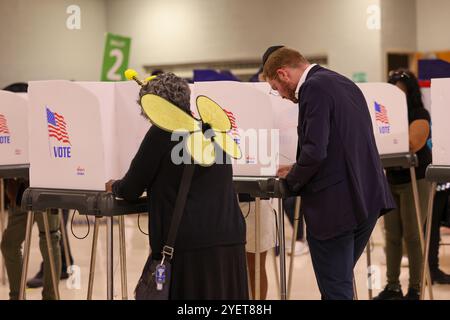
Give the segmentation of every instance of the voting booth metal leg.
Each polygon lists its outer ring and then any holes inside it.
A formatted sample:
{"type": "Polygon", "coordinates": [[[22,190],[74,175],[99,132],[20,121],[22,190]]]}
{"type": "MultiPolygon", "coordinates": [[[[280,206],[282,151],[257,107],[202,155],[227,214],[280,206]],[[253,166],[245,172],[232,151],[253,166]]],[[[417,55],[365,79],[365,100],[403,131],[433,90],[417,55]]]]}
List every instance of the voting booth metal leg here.
{"type": "Polygon", "coordinates": [[[34,213],[33,211],[29,211],[27,216],[27,220],[25,240],[24,247],[21,278],[19,294],[19,299],[21,300],[25,300],[25,292],[28,267],[30,251],[31,241],[32,228],[34,221],[34,213]]]}
{"type": "Polygon", "coordinates": [[[276,251],[278,249],[274,248],[273,253],[273,259],[275,275],[276,284],[278,296],[279,297],[281,298],[280,284],[279,271],[277,258],[276,251]]]}
{"type": "Polygon", "coordinates": [[[370,237],[366,247],[367,263],[367,271],[368,295],[368,299],[371,300],[373,299],[372,277],[371,270],[371,239],[370,237]]]}
{"type": "Polygon", "coordinates": [[[60,221],[60,227],[63,243],[65,256],[63,258],[65,259],[66,263],[67,271],[71,273],[72,268],[70,268],[71,265],[69,251],[68,236],[66,231],[64,217],[62,211],[63,210],[59,208],[58,213],[60,221]]]}
{"type": "MultiPolygon", "coordinates": [[[[421,282],[421,288],[425,288],[428,284],[430,299],[433,300],[433,296],[431,279],[429,271],[428,261],[425,258],[424,251],[425,253],[425,245],[423,231],[423,226],[421,216],[420,200],[418,191],[416,175],[414,167],[410,167],[410,171],[414,200],[415,204],[417,224],[418,224],[418,230],[421,248],[422,253],[423,257],[423,268],[425,276],[422,280],[426,280],[421,282]]],[[[431,210],[433,206],[433,204],[431,201],[431,210]]]]}
{"type": "Polygon", "coordinates": [[[114,298],[114,285],[113,262],[113,221],[114,217],[107,217],[107,273],[107,300],[113,300],[114,298]]]}
{"type": "Polygon", "coordinates": [[[54,257],[53,252],[53,247],[51,241],[50,235],[50,231],[48,217],[48,212],[42,212],[44,225],[45,234],[47,246],[48,255],[50,264],[50,268],[52,280],[53,289],[57,300],[60,300],[59,290],[58,286],[58,282],[54,257]]]}
{"type": "Polygon", "coordinates": [[[283,205],[281,199],[279,199],[278,209],[279,227],[280,249],[280,290],[281,300],[286,300],[287,296],[286,281],[286,266],[285,243],[284,220],[283,205]]]}
{"type": "MultiPolygon", "coordinates": [[[[423,258],[424,263],[422,270],[422,284],[425,284],[426,279],[427,269],[429,272],[428,264],[428,260],[430,245],[431,227],[432,223],[433,205],[437,185],[436,181],[431,184],[431,189],[429,195],[428,203],[426,224],[425,243],[425,250],[423,258]]],[[[423,300],[425,297],[425,287],[426,286],[422,285],[421,289],[420,299],[423,300]]],[[[432,285],[431,280],[429,284],[430,288],[432,285]]],[[[429,298],[432,299],[432,297],[429,298]]],[[[431,294],[431,289],[430,292],[431,294]]]]}
{"type": "MultiPolygon", "coordinates": [[[[5,230],[6,220],[5,202],[4,193],[5,192],[4,185],[4,180],[0,178],[0,230],[2,237],[5,230]]],[[[3,255],[2,255],[1,259],[2,263],[1,270],[1,281],[2,285],[6,285],[6,276],[5,263],[3,255]]]]}
{"type": "Polygon", "coordinates": [[[293,233],[291,243],[291,254],[289,271],[288,284],[288,292],[287,299],[289,300],[291,297],[291,293],[293,277],[294,264],[295,260],[295,252],[296,240],[298,232],[300,216],[300,210],[301,198],[297,196],[295,203],[294,220],[293,233]]]}
{"type": "Polygon", "coordinates": [[[93,287],[95,271],[96,260],[97,244],[98,240],[99,222],[100,217],[95,217],[93,239],[91,252],[90,267],[89,276],[88,289],[87,300],[92,300],[93,287]]]}
{"type": "Polygon", "coordinates": [[[128,300],[127,280],[126,259],[126,255],[125,234],[125,217],[123,216],[119,216],[119,227],[120,249],[120,261],[121,275],[121,279],[122,299],[124,300],[128,300]]]}
{"type": "Polygon", "coordinates": [[[261,278],[260,271],[260,221],[261,205],[260,198],[256,198],[255,201],[255,231],[256,229],[255,236],[255,295],[254,300],[260,300],[261,296],[261,295],[260,288],[261,290],[260,282],[261,278]]]}

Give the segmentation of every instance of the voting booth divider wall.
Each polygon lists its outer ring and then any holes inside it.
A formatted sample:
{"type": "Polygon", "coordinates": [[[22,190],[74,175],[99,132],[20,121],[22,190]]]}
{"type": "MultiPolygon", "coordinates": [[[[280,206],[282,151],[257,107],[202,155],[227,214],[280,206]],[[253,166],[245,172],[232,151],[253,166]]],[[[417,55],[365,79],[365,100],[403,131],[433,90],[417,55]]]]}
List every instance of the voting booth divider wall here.
{"type": "MultiPolygon", "coordinates": [[[[450,137],[448,133],[448,128],[450,116],[450,78],[443,78],[441,79],[431,79],[431,115],[432,137],[432,164],[428,166],[426,173],[426,179],[431,182],[431,186],[428,201],[428,211],[426,217],[426,227],[425,238],[426,242],[425,246],[424,261],[428,262],[430,246],[431,229],[433,214],[433,206],[436,190],[438,183],[450,182],[450,137]]],[[[424,282],[426,271],[426,267],[428,264],[427,262],[422,269],[422,282],[424,282]]],[[[421,298],[425,298],[425,291],[423,287],[421,290],[421,298]]]]}

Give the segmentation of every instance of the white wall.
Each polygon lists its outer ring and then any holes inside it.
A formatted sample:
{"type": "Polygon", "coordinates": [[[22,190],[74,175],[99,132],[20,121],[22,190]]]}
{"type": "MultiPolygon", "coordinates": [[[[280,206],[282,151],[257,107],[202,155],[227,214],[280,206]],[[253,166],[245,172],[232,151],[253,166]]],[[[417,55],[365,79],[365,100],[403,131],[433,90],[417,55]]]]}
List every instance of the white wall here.
{"type": "Polygon", "coordinates": [[[398,51],[402,52],[407,51],[416,51],[417,47],[417,9],[415,0],[381,0],[382,16],[382,44],[383,48],[392,51],[398,51]]]}
{"type": "Polygon", "coordinates": [[[450,50],[450,0],[417,0],[417,21],[418,27],[417,38],[418,50],[423,52],[445,50],[450,50]]]}
{"type": "Polygon", "coordinates": [[[106,25],[105,0],[0,0],[0,41],[1,45],[0,54],[0,88],[17,81],[56,79],[91,80],[99,80],[103,55],[104,37],[106,25]],[[66,21],[69,16],[66,12],[67,7],[75,3],[81,7],[81,30],[70,30],[66,28],[66,21]]]}
{"type": "Polygon", "coordinates": [[[381,37],[382,63],[383,81],[387,79],[387,53],[389,52],[412,53],[417,51],[417,15],[416,0],[381,0],[382,16],[382,33],[381,37]]]}
{"type": "Polygon", "coordinates": [[[281,0],[275,1],[267,0],[119,0],[107,0],[108,31],[133,37],[130,65],[138,69],[147,64],[164,64],[188,62],[227,60],[260,57],[267,47],[274,44],[283,44],[296,48],[306,55],[327,55],[329,59],[329,67],[350,77],[355,72],[367,72],[369,81],[381,80],[381,67],[380,30],[367,30],[366,23],[367,15],[366,10],[369,4],[379,4],[380,0],[281,0]]]}
{"type": "Polygon", "coordinates": [[[40,79],[52,79],[99,80],[103,54],[104,33],[108,31],[133,37],[130,65],[138,69],[147,64],[158,64],[226,60],[260,57],[265,48],[273,44],[284,44],[296,48],[306,55],[328,55],[329,67],[350,77],[355,72],[367,72],[369,81],[384,81],[385,51],[426,51],[450,49],[450,0],[244,0],[1,0],[0,5],[0,39],[2,46],[0,53],[0,88],[12,82],[40,79]],[[67,17],[66,7],[75,3],[81,7],[82,29],[75,31],[68,30],[65,25],[67,17]],[[381,30],[368,30],[366,26],[367,7],[372,4],[380,4],[382,14],[381,30]]]}

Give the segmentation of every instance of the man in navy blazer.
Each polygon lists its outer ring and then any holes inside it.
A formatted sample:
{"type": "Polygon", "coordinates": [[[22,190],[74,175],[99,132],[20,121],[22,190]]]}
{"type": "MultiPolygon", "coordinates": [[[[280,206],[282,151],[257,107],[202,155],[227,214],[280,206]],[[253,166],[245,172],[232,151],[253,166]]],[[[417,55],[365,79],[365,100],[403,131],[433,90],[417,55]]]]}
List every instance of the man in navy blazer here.
{"type": "Polygon", "coordinates": [[[337,73],[308,62],[299,52],[282,46],[268,48],[263,57],[263,75],[274,91],[282,97],[299,104],[298,137],[297,161],[294,165],[279,167],[278,176],[286,179],[288,187],[302,196],[302,209],[307,227],[307,238],[318,285],[323,299],[353,299],[353,270],[368,241],[379,216],[394,208],[395,204],[382,168],[373,133],[372,124],[366,101],[361,91],[352,81],[337,73]]]}

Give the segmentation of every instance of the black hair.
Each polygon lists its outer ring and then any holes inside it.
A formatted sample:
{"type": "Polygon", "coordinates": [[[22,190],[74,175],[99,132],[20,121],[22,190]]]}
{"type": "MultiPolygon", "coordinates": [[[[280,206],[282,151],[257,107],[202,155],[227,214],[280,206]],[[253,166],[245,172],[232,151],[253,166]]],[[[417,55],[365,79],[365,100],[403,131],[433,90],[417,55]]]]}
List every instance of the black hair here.
{"type": "Polygon", "coordinates": [[[405,85],[407,91],[406,93],[408,109],[409,115],[414,109],[425,108],[422,100],[422,95],[417,78],[415,76],[411,71],[404,69],[397,69],[389,73],[389,78],[388,82],[394,85],[400,82],[405,85]]]}
{"type": "Polygon", "coordinates": [[[18,82],[20,83],[14,83],[10,85],[9,85],[2,90],[18,93],[26,93],[28,90],[28,84],[26,83],[22,83],[18,82]]]}

